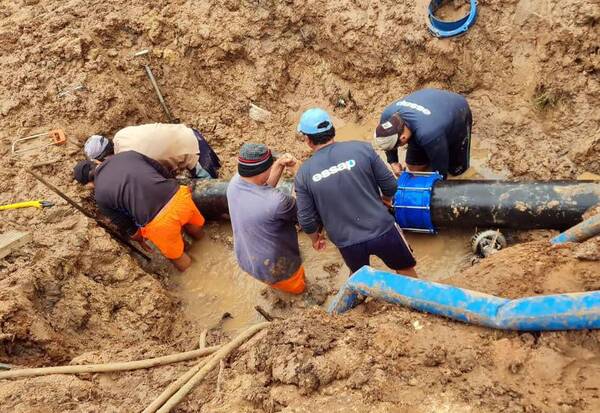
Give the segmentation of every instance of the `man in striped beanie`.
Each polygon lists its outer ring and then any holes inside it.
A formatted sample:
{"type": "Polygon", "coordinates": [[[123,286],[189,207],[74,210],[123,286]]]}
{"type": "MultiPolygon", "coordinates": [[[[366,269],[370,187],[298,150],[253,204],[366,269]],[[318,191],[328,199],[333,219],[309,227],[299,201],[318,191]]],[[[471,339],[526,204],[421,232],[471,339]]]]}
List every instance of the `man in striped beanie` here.
{"type": "Polygon", "coordinates": [[[241,147],[238,159],[238,173],[229,183],[227,193],[229,212],[233,229],[234,247],[238,263],[242,269],[258,280],[284,292],[299,294],[305,291],[305,274],[300,255],[296,228],[297,212],[295,199],[275,188],[285,168],[295,166],[296,160],[288,153],[275,160],[269,148],[263,144],[247,143],[241,147]]]}

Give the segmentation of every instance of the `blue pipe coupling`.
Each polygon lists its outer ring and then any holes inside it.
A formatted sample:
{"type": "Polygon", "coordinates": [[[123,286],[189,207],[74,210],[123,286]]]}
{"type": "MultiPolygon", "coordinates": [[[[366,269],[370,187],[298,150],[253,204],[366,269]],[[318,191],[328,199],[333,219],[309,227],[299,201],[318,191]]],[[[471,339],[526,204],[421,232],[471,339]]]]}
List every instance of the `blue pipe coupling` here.
{"type": "Polygon", "coordinates": [[[476,0],[470,0],[470,8],[469,13],[457,20],[449,21],[439,19],[435,15],[436,12],[445,0],[432,0],[429,5],[428,9],[429,25],[429,30],[436,36],[442,38],[457,36],[466,33],[470,27],[474,25],[478,14],[476,0]]]}
{"type": "Polygon", "coordinates": [[[433,188],[436,182],[444,178],[437,172],[412,172],[404,171],[397,180],[398,188],[393,201],[394,213],[396,221],[401,228],[408,231],[430,233],[435,233],[436,231],[432,222],[431,213],[431,200],[433,188]]]}
{"type": "Polygon", "coordinates": [[[385,272],[364,266],[350,277],[339,291],[328,309],[330,314],[340,314],[354,307],[358,302],[358,296],[371,297],[406,306],[416,310],[446,317],[467,323],[498,329],[524,331],[537,331],[595,329],[600,329],[600,291],[529,297],[511,300],[456,287],[385,272]]]}

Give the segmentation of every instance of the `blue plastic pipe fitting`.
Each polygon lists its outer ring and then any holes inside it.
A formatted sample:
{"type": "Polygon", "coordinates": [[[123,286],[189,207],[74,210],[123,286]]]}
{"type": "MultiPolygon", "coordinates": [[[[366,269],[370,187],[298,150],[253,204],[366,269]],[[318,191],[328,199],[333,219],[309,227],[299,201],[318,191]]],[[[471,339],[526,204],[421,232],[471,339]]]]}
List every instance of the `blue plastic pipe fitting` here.
{"type": "Polygon", "coordinates": [[[596,235],[600,234],[600,214],[593,216],[574,226],[555,237],[550,242],[553,244],[561,244],[571,242],[582,242],[596,235]]]}
{"type": "Polygon", "coordinates": [[[460,19],[453,21],[447,21],[436,18],[435,13],[439,7],[443,4],[444,0],[432,0],[428,8],[429,24],[429,30],[436,36],[442,38],[452,37],[466,33],[469,28],[475,23],[477,16],[477,0],[470,0],[470,8],[469,13],[460,19]]]}
{"type": "Polygon", "coordinates": [[[382,299],[389,302],[403,305],[421,311],[450,318],[467,323],[505,330],[532,331],[595,329],[600,328],[600,291],[529,297],[510,300],[465,289],[376,270],[365,265],[348,279],[336,296],[328,310],[330,314],[340,314],[354,307],[358,302],[358,295],[382,299]]]}
{"type": "Polygon", "coordinates": [[[398,189],[394,197],[393,203],[395,219],[401,228],[409,231],[431,233],[437,232],[432,222],[431,213],[431,198],[433,188],[436,182],[443,179],[442,175],[436,172],[410,172],[404,171],[398,179],[398,189]]]}

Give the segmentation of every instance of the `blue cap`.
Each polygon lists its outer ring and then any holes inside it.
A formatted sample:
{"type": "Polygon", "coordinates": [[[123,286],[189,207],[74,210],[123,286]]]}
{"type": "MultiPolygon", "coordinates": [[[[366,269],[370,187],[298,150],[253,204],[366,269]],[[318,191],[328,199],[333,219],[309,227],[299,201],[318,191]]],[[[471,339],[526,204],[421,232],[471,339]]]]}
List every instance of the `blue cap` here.
{"type": "Polygon", "coordinates": [[[308,135],[312,135],[327,131],[334,127],[329,115],[326,111],[320,108],[311,108],[303,113],[301,117],[297,128],[298,132],[308,135]]]}

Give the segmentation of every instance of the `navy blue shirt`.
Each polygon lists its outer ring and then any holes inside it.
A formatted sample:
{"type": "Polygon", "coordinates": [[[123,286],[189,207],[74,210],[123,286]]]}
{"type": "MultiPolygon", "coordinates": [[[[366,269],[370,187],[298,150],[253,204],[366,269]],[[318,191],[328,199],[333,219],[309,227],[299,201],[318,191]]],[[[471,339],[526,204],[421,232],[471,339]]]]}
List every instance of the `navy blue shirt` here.
{"type": "Polygon", "coordinates": [[[297,197],[298,221],[304,232],[310,234],[318,231],[323,226],[332,242],[339,248],[371,240],[383,234],[391,228],[395,221],[381,200],[381,194],[389,198],[395,194],[397,187],[396,179],[369,143],[354,141],[349,142],[337,142],[322,148],[312,155],[310,159],[303,163],[295,178],[295,188],[297,197]]]}
{"type": "MultiPolygon", "coordinates": [[[[380,123],[387,122],[394,113],[399,113],[401,117],[406,123],[412,134],[409,145],[416,145],[426,153],[432,170],[437,171],[444,175],[448,174],[449,162],[449,149],[455,145],[459,145],[467,133],[471,117],[469,105],[464,97],[452,92],[436,89],[422,89],[392,103],[385,108],[380,119],[380,123]]],[[[388,163],[394,163],[398,162],[397,148],[386,152],[388,163]]]]}
{"type": "Polygon", "coordinates": [[[95,199],[101,213],[110,218],[123,234],[133,235],[137,230],[150,222],[170,200],[178,190],[180,186],[176,180],[171,178],[169,172],[158,162],[134,151],[125,151],[107,158],[95,171],[95,199]]]}

